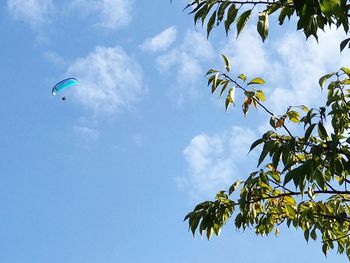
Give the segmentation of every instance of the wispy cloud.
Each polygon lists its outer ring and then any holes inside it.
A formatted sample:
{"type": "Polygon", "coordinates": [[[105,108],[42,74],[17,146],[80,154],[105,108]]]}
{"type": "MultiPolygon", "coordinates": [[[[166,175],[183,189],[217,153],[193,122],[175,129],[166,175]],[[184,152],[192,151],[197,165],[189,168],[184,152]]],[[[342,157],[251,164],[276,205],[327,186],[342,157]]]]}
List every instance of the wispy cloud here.
{"type": "Polygon", "coordinates": [[[113,29],[128,25],[132,19],[132,8],[133,0],[93,0],[89,1],[83,0],[73,0],[72,3],[73,8],[78,8],[80,12],[81,12],[88,16],[94,17],[98,16],[98,21],[96,21],[96,25],[101,26],[107,28],[113,29]]]}
{"type": "Polygon", "coordinates": [[[44,59],[45,59],[53,64],[53,65],[58,66],[65,66],[67,64],[67,60],[63,59],[65,58],[61,56],[53,51],[44,51],[42,55],[44,59]]]}
{"type": "Polygon", "coordinates": [[[246,176],[237,173],[238,167],[241,173],[244,169],[241,168],[246,166],[247,155],[250,145],[256,136],[251,129],[235,126],[228,131],[213,135],[201,134],[194,137],[184,151],[185,158],[188,164],[188,176],[177,178],[178,185],[189,192],[193,197],[206,197],[211,196],[221,189],[226,189],[233,180],[246,176]]]}
{"type": "Polygon", "coordinates": [[[167,49],[176,39],[176,28],[173,26],[166,29],[160,33],[153,37],[145,40],[140,46],[143,50],[152,52],[163,51],[167,49]]]}
{"type": "Polygon", "coordinates": [[[94,51],[89,54],[85,57],[76,59],[68,69],[66,75],[78,78],[80,85],[74,91],[74,96],[76,100],[90,110],[92,110],[95,115],[110,114],[123,110],[132,108],[136,102],[138,102],[147,89],[142,84],[142,70],[138,63],[127,55],[121,47],[96,47],[94,51]]]}
{"type": "Polygon", "coordinates": [[[80,137],[85,140],[91,141],[89,140],[95,140],[100,136],[100,132],[97,130],[96,129],[85,126],[74,126],[74,132],[80,137]]]}
{"type": "Polygon", "coordinates": [[[238,39],[232,37],[226,42],[221,52],[232,59],[232,67],[235,72],[239,70],[243,72],[248,75],[260,75],[267,71],[270,67],[270,63],[266,47],[262,42],[258,35],[255,28],[250,26],[245,29],[238,39]]]}
{"type": "Polygon", "coordinates": [[[332,71],[338,70],[342,66],[346,66],[350,58],[350,52],[339,53],[339,44],[345,37],[343,33],[334,29],[329,29],[324,32],[320,31],[318,44],[313,38],[306,42],[304,37],[296,32],[284,36],[276,48],[279,58],[277,62],[283,65],[282,75],[284,79],[282,83],[274,83],[275,88],[270,96],[272,106],[278,110],[284,109],[290,104],[306,104],[312,106],[317,106],[324,101],[324,96],[318,86],[318,81],[321,76],[332,71]]]}
{"type": "Polygon", "coordinates": [[[203,73],[204,69],[202,67],[203,62],[207,62],[215,57],[214,49],[210,42],[206,38],[204,34],[192,30],[188,30],[184,39],[180,46],[171,50],[163,55],[157,57],[156,62],[157,60],[158,69],[162,72],[173,71],[174,67],[176,71],[176,91],[178,103],[182,103],[184,97],[188,95],[192,97],[196,96],[197,92],[197,84],[199,79],[203,77],[203,73]]]}
{"type": "MultiPolygon", "coordinates": [[[[324,33],[320,31],[319,44],[313,39],[306,40],[300,32],[284,32],[278,38],[263,44],[255,28],[247,27],[238,40],[226,41],[215,52],[210,43],[203,41],[211,51],[207,53],[208,48],[203,49],[189,36],[180,47],[172,50],[164,55],[157,58],[157,63],[160,70],[169,71],[176,67],[177,71],[176,78],[187,84],[201,77],[208,68],[202,69],[204,63],[216,64],[209,59],[217,54],[224,53],[232,59],[233,74],[245,73],[250,77],[264,77],[268,84],[262,87],[267,95],[267,100],[265,104],[277,114],[283,113],[289,105],[305,104],[309,106],[317,106],[325,99],[318,85],[318,79],[324,74],[338,69],[342,66],[346,66],[350,58],[350,52],[347,50],[340,55],[339,50],[339,44],[345,37],[343,33],[334,29],[329,29],[324,33]],[[200,60],[200,54],[204,59],[200,60]]],[[[213,135],[202,134],[194,137],[184,151],[185,158],[188,164],[188,176],[177,178],[178,184],[189,191],[194,196],[212,194],[221,189],[226,187],[234,178],[241,177],[245,178],[247,173],[243,173],[246,164],[245,157],[250,145],[254,141],[255,135],[251,130],[238,127],[235,127],[230,131],[213,135]]],[[[265,122],[258,122],[256,127],[265,132],[265,122]]]]}
{"type": "Polygon", "coordinates": [[[10,13],[16,20],[22,21],[28,24],[33,28],[37,28],[41,26],[50,22],[51,15],[53,10],[53,1],[51,0],[7,0],[7,6],[10,13]]]}
{"type": "Polygon", "coordinates": [[[223,47],[222,52],[232,58],[232,67],[235,73],[244,73],[251,77],[259,76],[264,78],[268,81],[264,91],[268,94],[266,104],[277,113],[282,113],[290,105],[306,104],[314,106],[322,100],[323,96],[318,86],[318,79],[324,74],[338,69],[350,59],[349,52],[339,53],[339,44],[345,37],[343,33],[334,29],[328,29],[324,32],[319,32],[319,44],[312,37],[306,42],[304,36],[299,32],[285,32],[276,40],[263,44],[254,27],[248,27],[237,40],[231,40],[223,47]]]}

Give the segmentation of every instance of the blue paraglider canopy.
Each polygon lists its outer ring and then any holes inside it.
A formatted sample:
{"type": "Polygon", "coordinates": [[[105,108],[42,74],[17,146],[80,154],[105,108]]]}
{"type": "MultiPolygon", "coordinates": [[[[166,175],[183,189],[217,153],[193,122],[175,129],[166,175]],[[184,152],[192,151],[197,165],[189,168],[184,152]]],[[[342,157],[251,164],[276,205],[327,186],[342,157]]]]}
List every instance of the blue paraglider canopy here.
{"type": "Polygon", "coordinates": [[[74,86],[78,84],[78,80],[74,78],[68,78],[61,81],[54,86],[52,90],[52,94],[55,95],[61,91],[69,87],[74,86]]]}

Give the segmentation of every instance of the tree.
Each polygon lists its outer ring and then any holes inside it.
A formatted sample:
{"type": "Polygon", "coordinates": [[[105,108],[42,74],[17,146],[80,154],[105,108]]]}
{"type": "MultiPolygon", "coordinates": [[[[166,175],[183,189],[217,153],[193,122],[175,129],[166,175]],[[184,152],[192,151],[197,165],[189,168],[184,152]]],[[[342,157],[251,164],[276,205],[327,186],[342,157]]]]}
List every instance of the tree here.
{"type": "MultiPolygon", "coordinates": [[[[193,234],[198,231],[201,235],[205,234],[209,240],[213,234],[218,235],[227,221],[232,219],[238,229],[254,228],[256,233],[263,236],[272,233],[278,234],[278,226],[282,224],[302,230],[306,240],[319,238],[323,241],[322,250],[324,254],[335,247],[339,253],[345,253],[350,260],[350,140],[349,136],[350,126],[350,69],[345,67],[321,77],[318,84],[321,88],[327,88],[328,92],[326,104],[316,108],[309,108],[304,105],[290,106],[284,113],[277,115],[264,105],[265,95],[261,89],[251,88],[266,83],[263,79],[256,77],[248,81],[247,76],[240,74],[234,77],[231,71],[230,60],[222,54],[225,70],[212,69],[207,72],[208,83],[213,93],[218,91],[221,95],[226,94],[225,106],[227,110],[235,101],[235,92],[242,91],[246,97],[241,106],[245,116],[251,106],[262,108],[269,116],[272,129],[264,134],[250,146],[250,152],[260,145],[260,155],[257,161],[259,169],[253,172],[243,181],[239,180],[233,183],[228,190],[218,192],[214,201],[206,201],[199,204],[185,217],[193,234]],[[289,125],[303,125],[301,134],[292,133],[289,125]],[[331,132],[325,128],[326,117],[332,127],[331,132]]],[[[206,27],[208,36],[214,27],[223,24],[227,34],[235,23],[238,36],[253,13],[253,9],[259,6],[263,7],[258,16],[257,30],[263,41],[268,37],[269,25],[269,16],[278,13],[278,21],[282,25],[287,18],[297,17],[297,30],[302,30],[307,38],[312,36],[317,39],[318,31],[332,25],[342,29],[348,34],[350,2],[346,0],[291,0],[245,1],[194,0],[186,6],[194,16],[195,23],[200,22],[206,27]]],[[[341,51],[349,45],[350,37],[339,43],[341,51]]]]}

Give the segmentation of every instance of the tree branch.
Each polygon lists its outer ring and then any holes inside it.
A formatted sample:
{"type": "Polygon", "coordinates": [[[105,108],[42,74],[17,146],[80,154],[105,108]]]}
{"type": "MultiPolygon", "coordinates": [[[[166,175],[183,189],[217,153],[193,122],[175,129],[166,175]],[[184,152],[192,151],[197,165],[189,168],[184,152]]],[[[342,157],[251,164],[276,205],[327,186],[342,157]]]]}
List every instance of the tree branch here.
{"type": "MultiPolygon", "coordinates": [[[[261,107],[262,107],[270,116],[275,117],[277,116],[272,112],[260,102],[260,101],[253,97],[252,99],[261,107]]],[[[247,89],[246,89],[240,85],[237,81],[233,80],[231,77],[224,73],[223,72],[223,76],[235,84],[237,87],[238,88],[246,92],[247,92],[247,89]]],[[[287,128],[284,123],[282,126],[291,137],[294,138],[294,137],[288,128],[287,128]]]]}
{"type": "Polygon", "coordinates": [[[343,217],[331,215],[323,214],[314,213],[314,215],[319,216],[325,217],[326,218],[339,220],[344,221],[350,222],[350,218],[348,217],[343,217]]]}
{"type": "MultiPolygon", "coordinates": [[[[246,203],[250,204],[266,200],[270,199],[281,198],[287,196],[295,196],[300,195],[302,194],[301,192],[287,192],[289,193],[284,193],[272,196],[269,196],[258,198],[254,200],[249,201],[246,203]]],[[[337,190],[333,191],[325,190],[320,191],[318,190],[313,192],[316,194],[332,194],[330,195],[339,194],[343,194],[350,195],[350,191],[341,191],[337,190]]],[[[304,195],[307,195],[309,193],[306,191],[304,192],[303,193],[304,195]]],[[[234,203],[235,205],[239,205],[241,203],[234,203]]]]}
{"type": "Polygon", "coordinates": [[[350,232],[349,234],[343,236],[335,239],[331,239],[323,240],[322,242],[324,243],[330,241],[336,241],[340,240],[344,238],[346,238],[350,236],[350,232]]]}
{"type": "MultiPolygon", "coordinates": [[[[294,6],[295,5],[282,3],[278,1],[273,0],[271,1],[266,0],[268,1],[229,1],[230,3],[235,4],[242,4],[240,5],[249,4],[256,5],[261,4],[268,5],[272,5],[272,4],[285,7],[289,7],[294,8],[294,6]]],[[[217,2],[218,3],[222,3],[227,1],[219,0],[217,2]]]]}

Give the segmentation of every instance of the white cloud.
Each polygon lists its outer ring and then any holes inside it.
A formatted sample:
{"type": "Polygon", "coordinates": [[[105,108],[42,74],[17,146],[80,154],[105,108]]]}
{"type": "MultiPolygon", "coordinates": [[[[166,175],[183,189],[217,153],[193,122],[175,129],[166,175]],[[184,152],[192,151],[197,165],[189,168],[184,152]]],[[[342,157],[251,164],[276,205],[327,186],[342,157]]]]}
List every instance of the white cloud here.
{"type": "Polygon", "coordinates": [[[166,29],[160,33],[153,37],[145,40],[143,44],[140,45],[141,49],[152,52],[163,51],[169,48],[170,45],[175,41],[176,37],[176,28],[173,26],[166,29]]]}
{"type": "Polygon", "coordinates": [[[36,28],[41,26],[49,22],[50,20],[51,13],[53,9],[53,1],[51,0],[7,0],[7,6],[11,15],[16,19],[24,22],[30,25],[31,27],[36,28]]]}
{"type": "Polygon", "coordinates": [[[275,89],[270,96],[273,109],[280,111],[285,110],[288,105],[293,104],[293,105],[304,104],[312,106],[319,106],[325,99],[318,85],[318,81],[321,76],[332,71],[338,70],[342,66],[346,65],[350,59],[349,52],[340,55],[339,50],[339,44],[345,37],[343,33],[334,29],[329,29],[324,32],[319,32],[319,44],[311,37],[306,43],[305,39],[300,32],[289,33],[284,35],[281,40],[276,46],[279,62],[283,67],[283,83],[274,82],[275,89]]]}
{"type": "Polygon", "coordinates": [[[171,67],[175,66],[179,61],[179,57],[181,54],[180,50],[174,49],[169,52],[161,56],[157,57],[157,61],[158,68],[161,72],[168,71],[169,71],[171,67]]]}
{"type": "Polygon", "coordinates": [[[188,176],[177,178],[179,186],[189,191],[189,193],[195,197],[200,196],[211,196],[220,190],[225,189],[235,180],[246,176],[242,172],[247,166],[246,162],[249,148],[251,144],[256,136],[254,132],[247,128],[234,126],[231,130],[218,134],[212,136],[204,134],[199,135],[194,137],[184,151],[184,154],[189,167],[188,176]],[[240,174],[236,173],[239,167],[240,174]]]}
{"type": "Polygon", "coordinates": [[[173,71],[174,67],[176,71],[176,92],[178,103],[182,102],[184,97],[188,95],[191,97],[196,97],[198,90],[198,80],[203,77],[204,70],[202,66],[203,63],[215,58],[215,54],[213,46],[211,44],[202,33],[196,32],[192,30],[188,30],[184,39],[180,46],[171,50],[165,54],[157,57],[156,61],[159,69],[162,72],[173,71]]]}
{"type": "Polygon", "coordinates": [[[77,58],[67,70],[67,75],[76,77],[79,81],[79,86],[74,89],[74,96],[76,100],[87,108],[93,111],[95,115],[104,114],[111,114],[123,110],[128,109],[141,99],[142,96],[145,92],[145,88],[142,84],[142,74],[140,65],[129,57],[121,47],[96,47],[95,50],[83,58],[77,58]]]}
{"type": "Polygon", "coordinates": [[[180,50],[190,55],[199,60],[207,60],[211,59],[215,57],[215,52],[213,47],[211,43],[206,37],[203,33],[192,31],[194,30],[188,30],[185,37],[184,41],[181,46],[180,50]]]}
{"type": "Polygon", "coordinates": [[[256,29],[249,25],[242,33],[238,39],[231,37],[229,41],[225,44],[221,52],[222,53],[231,58],[232,67],[235,72],[239,69],[241,72],[251,76],[256,75],[260,75],[266,72],[267,69],[270,68],[270,62],[268,56],[266,47],[262,42],[256,31],[256,29]]]}
{"type": "Polygon", "coordinates": [[[345,37],[344,33],[333,29],[319,32],[319,44],[311,37],[307,42],[302,32],[288,31],[282,34],[275,40],[268,39],[267,44],[262,42],[255,28],[251,26],[245,29],[238,39],[233,39],[224,45],[222,52],[231,58],[232,67],[235,73],[244,73],[251,77],[264,77],[268,84],[262,87],[267,95],[267,99],[266,103],[276,114],[283,113],[289,105],[295,105],[304,104],[314,106],[319,105],[325,99],[318,85],[318,79],[323,75],[329,72],[336,70],[345,65],[350,59],[349,52],[344,52],[340,56],[339,49],[339,44],[345,37]]]}
{"type": "Polygon", "coordinates": [[[64,58],[53,51],[44,51],[42,55],[46,60],[52,63],[57,66],[62,66],[66,65],[67,61],[64,58]]]}
{"type": "Polygon", "coordinates": [[[78,8],[80,12],[84,13],[89,16],[95,17],[97,15],[99,20],[96,25],[112,29],[118,28],[127,25],[131,21],[132,17],[132,5],[133,1],[129,0],[93,0],[89,1],[83,0],[73,0],[72,5],[74,8],[78,8]]]}

